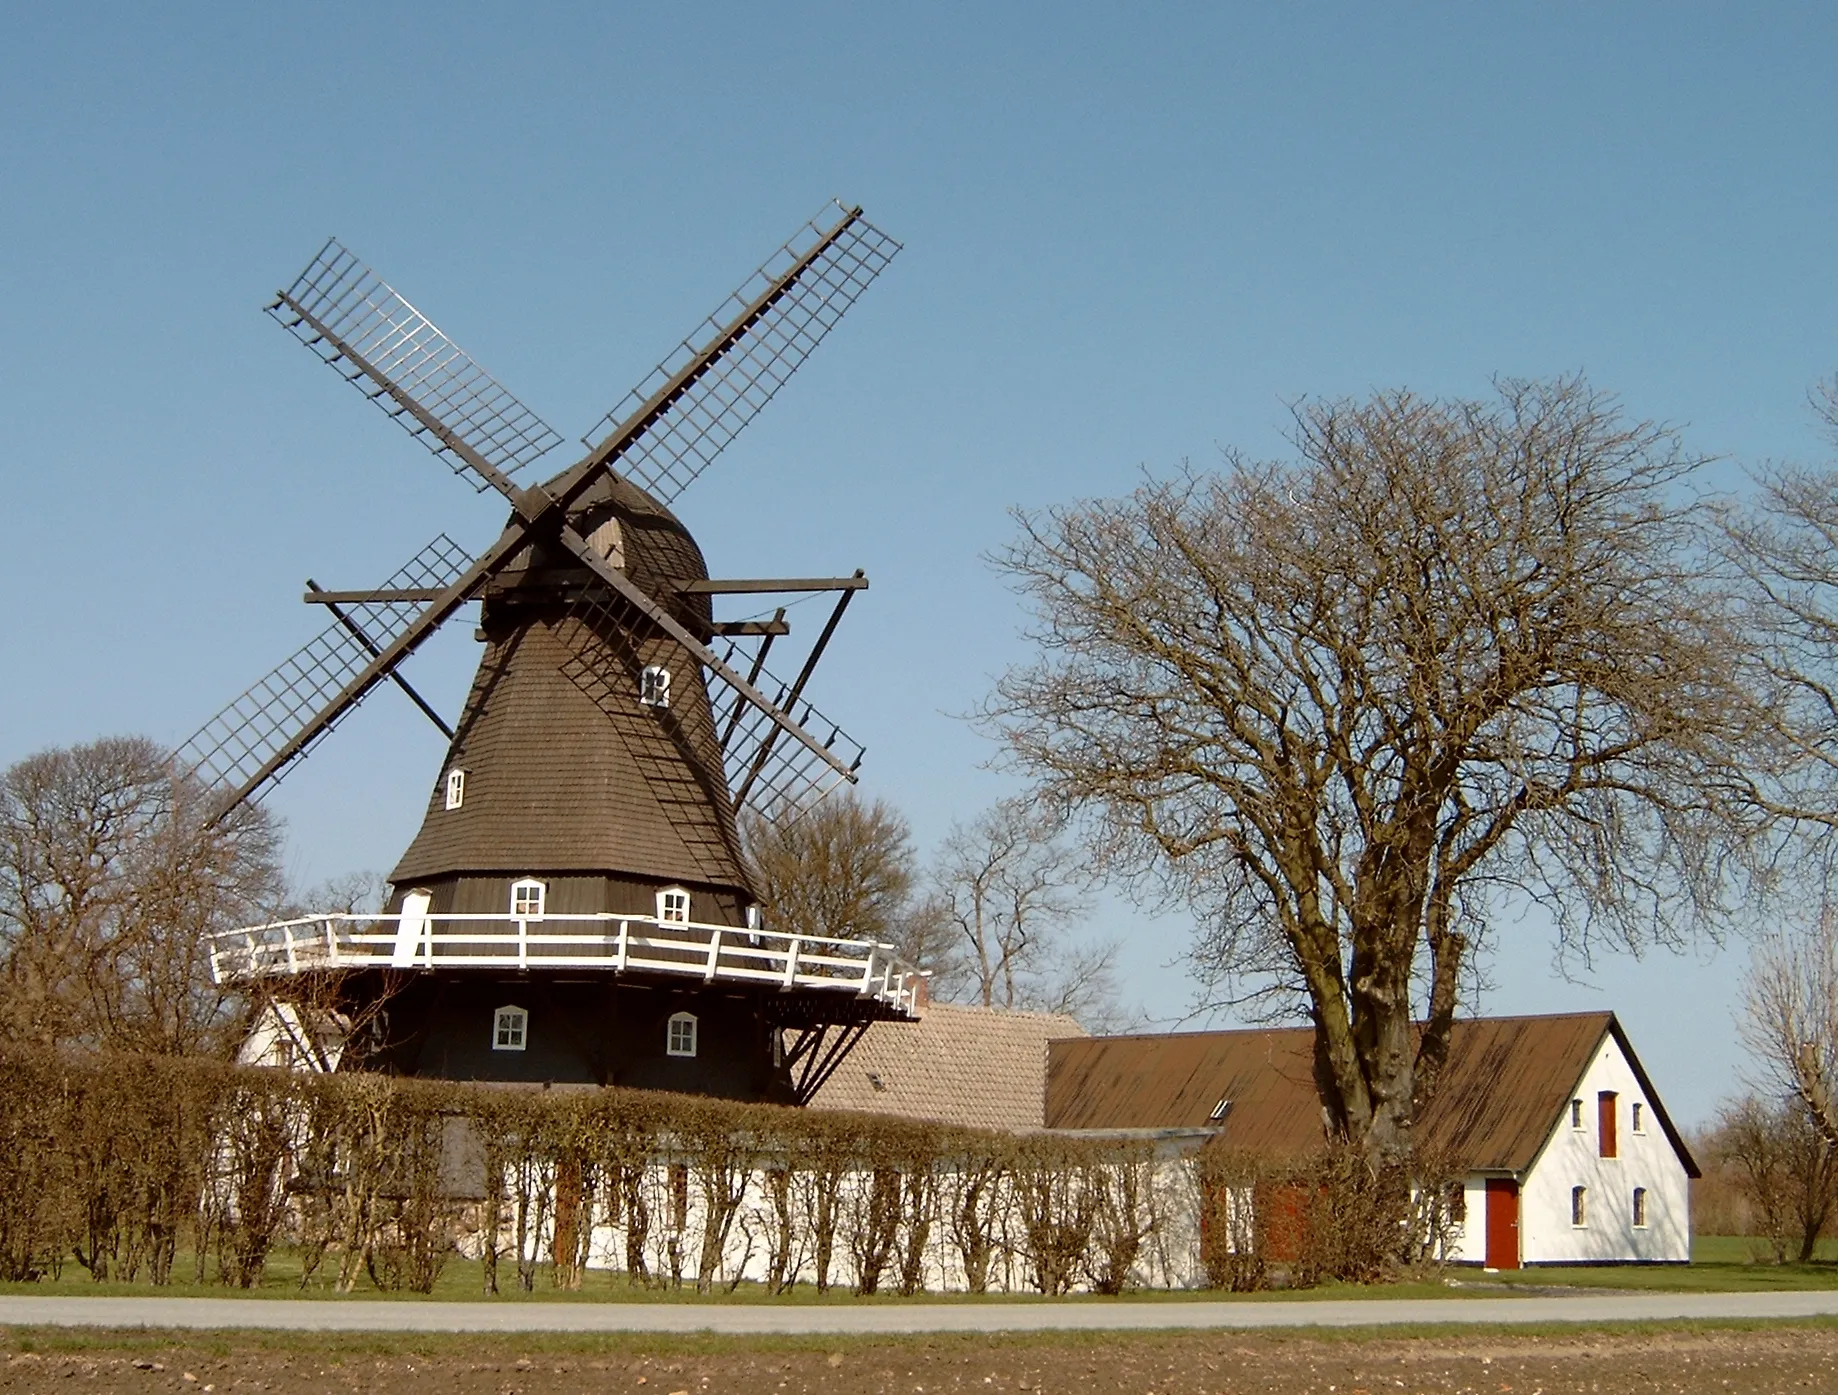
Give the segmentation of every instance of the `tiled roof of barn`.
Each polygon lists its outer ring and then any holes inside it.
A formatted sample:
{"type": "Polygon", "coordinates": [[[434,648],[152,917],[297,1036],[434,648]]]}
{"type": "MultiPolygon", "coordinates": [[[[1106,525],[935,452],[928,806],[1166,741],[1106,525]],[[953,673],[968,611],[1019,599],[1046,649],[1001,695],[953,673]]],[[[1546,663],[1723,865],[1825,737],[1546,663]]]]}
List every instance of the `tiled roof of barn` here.
{"type": "Polygon", "coordinates": [[[815,1095],[812,1108],[888,1114],[978,1128],[1021,1131],[1042,1128],[1049,1040],[1086,1035],[1071,1016],[934,1003],[921,1009],[918,1022],[876,1022],[815,1095]]]}
{"type": "MultiPolygon", "coordinates": [[[[556,605],[519,608],[487,597],[482,621],[489,640],[444,768],[467,771],[462,807],[446,809],[443,781],[436,780],[421,830],[390,876],[396,885],[458,872],[608,872],[751,890],[738,844],[713,716],[699,665],[671,639],[606,623],[610,616],[584,617],[556,605]],[[646,707],[637,702],[639,669],[655,662],[674,674],[669,708],[646,707]]],[[[622,481],[589,494],[571,518],[578,528],[617,515],[628,576],[673,608],[700,611],[706,624],[707,597],[675,597],[665,582],[707,576],[696,543],[667,510],[622,481]]],[[[512,567],[505,581],[541,583],[540,573],[512,567]]]]}
{"type": "MultiPolygon", "coordinates": [[[[1054,1044],[1050,1054],[1045,1122],[1054,1128],[1099,1128],[1205,1126],[1222,1099],[1228,1101],[1217,1145],[1288,1156],[1320,1145],[1326,1127],[1313,1080],[1313,1029],[1296,1028],[1090,1038],[1054,1044]]],[[[1416,1127],[1420,1144],[1471,1169],[1521,1172],[1533,1162],[1605,1037],[1615,1037],[1665,1132],[1692,1175],[1698,1170],[1613,1013],[1598,1013],[1461,1020],[1452,1029],[1449,1060],[1438,1090],[1416,1127]]]]}

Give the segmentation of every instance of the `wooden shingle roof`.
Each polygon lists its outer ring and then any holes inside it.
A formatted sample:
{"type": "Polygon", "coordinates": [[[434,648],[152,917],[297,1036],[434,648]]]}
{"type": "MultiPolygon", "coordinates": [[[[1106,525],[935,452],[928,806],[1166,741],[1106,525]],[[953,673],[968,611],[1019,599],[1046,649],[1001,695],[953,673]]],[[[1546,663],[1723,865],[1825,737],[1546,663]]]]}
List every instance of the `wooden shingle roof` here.
{"type": "MultiPolygon", "coordinates": [[[[735,889],[747,900],[755,897],[738,840],[708,693],[700,666],[687,652],[631,611],[543,600],[556,591],[541,550],[505,573],[504,589],[487,597],[482,620],[487,646],[442,771],[466,771],[463,806],[446,809],[444,778],[435,781],[421,830],[389,877],[396,886],[458,873],[604,873],[735,889]],[[638,702],[640,669],[653,663],[672,673],[669,707],[647,707],[638,702]]],[[[693,628],[708,626],[708,597],[677,595],[671,582],[707,577],[706,565],[694,540],[669,511],[624,481],[607,481],[586,496],[570,520],[586,534],[613,519],[626,574],[693,628]]]]}
{"type": "MultiPolygon", "coordinates": [[[[1313,1081],[1313,1029],[1297,1028],[1104,1037],[1054,1043],[1050,1051],[1045,1122],[1052,1128],[1153,1128],[1206,1126],[1224,1100],[1219,1145],[1292,1157],[1319,1145],[1325,1136],[1324,1117],[1313,1081]]],[[[1612,1012],[1462,1020],[1452,1029],[1449,1059],[1439,1089],[1417,1125],[1419,1143],[1474,1170],[1522,1172],[1532,1164],[1604,1039],[1612,1035],[1638,1079],[1652,1110],[1691,1175],[1698,1175],[1696,1165],[1612,1012]]]]}

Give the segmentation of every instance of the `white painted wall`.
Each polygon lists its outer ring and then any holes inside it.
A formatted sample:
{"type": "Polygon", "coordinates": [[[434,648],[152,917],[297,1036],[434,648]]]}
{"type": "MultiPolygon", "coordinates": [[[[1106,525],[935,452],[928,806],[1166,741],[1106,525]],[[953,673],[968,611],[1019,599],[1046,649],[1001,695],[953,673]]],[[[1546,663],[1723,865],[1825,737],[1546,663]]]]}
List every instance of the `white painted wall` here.
{"type": "MultiPolygon", "coordinates": [[[[1575,1094],[1582,1100],[1582,1129],[1572,1129],[1567,1102],[1527,1174],[1520,1181],[1520,1262],[1688,1261],[1690,1250],[1689,1178],[1626,1058],[1611,1035],[1604,1040],[1575,1094]],[[1618,1158],[1599,1157],[1597,1098],[1602,1090],[1616,1091],[1618,1158]],[[1571,1225],[1571,1189],[1579,1184],[1587,1188],[1586,1226],[1571,1225]],[[1647,1189],[1647,1226],[1633,1226],[1633,1191],[1638,1186],[1647,1189]],[[1642,1105],[1643,1131],[1632,1131],[1632,1104],[1642,1105]]],[[[1455,1262],[1482,1264],[1485,1259],[1485,1177],[1476,1173],[1465,1180],[1466,1220],[1449,1254],[1455,1262]]]]}
{"type": "Polygon", "coordinates": [[[1611,1035],[1604,1040],[1576,1093],[1583,1102],[1581,1129],[1572,1129],[1567,1107],[1523,1180],[1521,1194],[1521,1254],[1524,1263],[1618,1260],[1687,1261],[1690,1254],[1689,1180],[1684,1165],[1658,1121],[1652,1100],[1645,1096],[1628,1061],[1611,1035]],[[1617,1092],[1617,1158],[1599,1157],[1597,1096],[1603,1089],[1617,1092]],[[1571,1224],[1571,1190],[1579,1184],[1587,1188],[1586,1224],[1579,1228],[1571,1224]],[[1632,1194],[1638,1186],[1647,1190],[1647,1225],[1634,1227],[1632,1194]],[[1642,1104],[1643,1131],[1632,1130],[1632,1104],[1642,1104]]]}

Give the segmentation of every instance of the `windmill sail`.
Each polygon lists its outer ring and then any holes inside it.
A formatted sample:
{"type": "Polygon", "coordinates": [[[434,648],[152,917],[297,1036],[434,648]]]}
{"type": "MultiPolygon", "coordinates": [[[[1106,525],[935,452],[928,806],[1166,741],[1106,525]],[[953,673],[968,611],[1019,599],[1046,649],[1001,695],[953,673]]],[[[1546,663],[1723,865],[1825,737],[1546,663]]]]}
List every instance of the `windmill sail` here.
{"type": "MultiPolygon", "coordinates": [[[[754,682],[804,731],[814,736],[850,774],[846,775],[799,742],[790,739],[757,707],[730,689],[731,704],[723,732],[723,761],[736,806],[749,807],[773,822],[795,821],[841,784],[851,780],[865,753],[861,745],[787,685],[762,668],[754,682]]],[[[729,665],[739,668],[738,654],[730,650],[729,665]]]]}
{"type": "MultiPolygon", "coordinates": [[[[424,609],[419,602],[379,601],[350,604],[344,618],[332,624],[217,714],[179,748],[175,758],[207,784],[228,791],[240,790],[298,731],[375,658],[377,652],[404,633],[424,609]]],[[[474,560],[462,547],[442,533],[388,579],[379,590],[444,590],[463,574],[474,560]]]]}
{"type": "Polygon", "coordinates": [[[751,421],[901,248],[856,211],[846,210],[842,227],[824,227],[814,218],[782,246],[583,439],[591,447],[624,429],[648,409],[658,414],[629,445],[607,463],[667,506],[751,421]],[[652,402],[685,368],[712,354],[713,363],[659,409],[652,402]],[[818,246],[817,256],[787,285],[778,283],[818,246]]]}
{"type": "Polygon", "coordinates": [[[485,371],[417,309],[332,238],[292,285],[268,309],[271,315],[460,475],[471,474],[480,493],[494,482],[469,454],[512,478],[558,445],[563,438],[485,371]]]}

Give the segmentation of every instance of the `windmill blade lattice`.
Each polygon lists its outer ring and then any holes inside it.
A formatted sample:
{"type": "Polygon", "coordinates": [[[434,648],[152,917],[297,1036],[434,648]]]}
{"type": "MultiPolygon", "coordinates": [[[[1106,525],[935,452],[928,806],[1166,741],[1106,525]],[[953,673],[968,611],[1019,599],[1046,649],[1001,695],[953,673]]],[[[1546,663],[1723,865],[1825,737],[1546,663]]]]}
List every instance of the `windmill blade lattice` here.
{"type": "MultiPolygon", "coordinates": [[[[760,309],[731,349],[688,385],[634,441],[607,463],[666,505],[691,483],[757,414],[900,249],[900,245],[858,215],[783,293],[760,309]]],[[[735,327],[735,321],[831,231],[814,219],[796,233],[641,382],[583,441],[591,448],[627,424],[676,375],[735,327]]]]}
{"type": "MultiPolygon", "coordinates": [[[[841,784],[851,780],[800,743],[787,737],[764,712],[737,692],[730,692],[731,701],[722,720],[723,758],[727,779],[737,807],[750,807],[770,821],[789,823],[801,817],[841,784]]],[[[791,686],[761,668],[751,681],[802,728],[816,738],[849,772],[858,769],[865,751],[862,746],[801,696],[794,696],[791,686]]],[[[748,666],[737,645],[721,657],[738,670],[748,666]]]]}
{"type": "MultiPolygon", "coordinates": [[[[379,651],[407,630],[425,606],[415,601],[353,603],[346,608],[346,616],[371,642],[359,640],[343,622],[336,621],[215,716],[176,751],[176,760],[208,785],[238,791],[300,728],[367,667],[379,651]]],[[[474,560],[463,548],[442,533],[386,581],[378,590],[444,590],[463,574],[474,560]]]]}
{"type": "Polygon", "coordinates": [[[554,448],[562,438],[467,355],[437,327],[333,238],[300,276],[267,310],[273,317],[460,475],[470,476],[479,492],[491,486],[455,449],[449,435],[511,478],[554,448]],[[403,398],[411,399],[432,422],[417,414],[403,398]]]}

